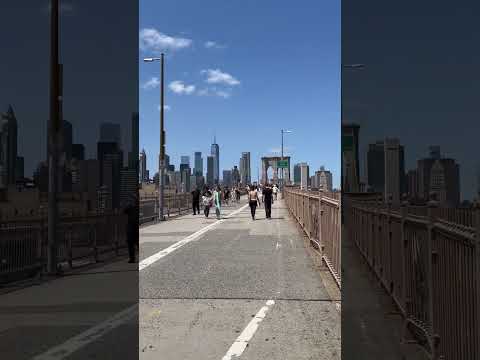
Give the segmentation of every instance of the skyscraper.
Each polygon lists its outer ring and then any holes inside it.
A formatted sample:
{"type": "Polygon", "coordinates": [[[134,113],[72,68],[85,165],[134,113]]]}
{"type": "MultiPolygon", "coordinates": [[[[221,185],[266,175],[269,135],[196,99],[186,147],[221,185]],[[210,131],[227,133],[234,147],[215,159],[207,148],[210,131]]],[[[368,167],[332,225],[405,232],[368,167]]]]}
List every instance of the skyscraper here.
{"type": "Polygon", "coordinates": [[[203,176],[203,164],[202,153],[200,152],[195,152],[194,155],[194,175],[199,176],[203,176]]]}
{"type": "Polygon", "coordinates": [[[214,185],[214,157],[212,156],[208,156],[207,159],[207,185],[210,186],[214,185]]]}
{"type": "Polygon", "coordinates": [[[300,163],[298,163],[294,165],[294,184],[296,185],[300,185],[301,181],[301,172],[300,163]]]}
{"type": "Polygon", "coordinates": [[[300,186],[302,190],[306,190],[308,189],[309,177],[309,167],[307,163],[303,162],[303,163],[298,164],[300,168],[300,186]]]}
{"type": "Polygon", "coordinates": [[[251,182],[251,175],[250,156],[250,152],[242,152],[242,156],[240,160],[240,172],[241,182],[244,184],[250,184],[251,182]]]}
{"type": "Polygon", "coordinates": [[[139,156],[139,183],[142,183],[148,181],[147,172],[147,157],[144,149],[143,148],[139,156]]]}
{"type": "Polygon", "coordinates": [[[213,158],[214,163],[213,166],[213,180],[214,184],[218,183],[219,181],[219,146],[216,142],[216,137],[214,137],[214,141],[212,145],[211,146],[211,155],[213,158]]]}
{"type": "Polygon", "coordinates": [[[315,177],[315,187],[317,187],[320,189],[327,191],[332,191],[332,173],[324,168],[325,167],[321,166],[319,171],[316,172],[315,177]]]}
{"type": "Polygon", "coordinates": [[[121,148],[121,129],[120,124],[113,123],[107,122],[105,122],[100,124],[100,142],[112,142],[117,143],[119,148],[121,148]]]}
{"type": "Polygon", "coordinates": [[[139,114],[136,112],[132,114],[131,125],[131,145],[130,143],[131,148],[129,153],[128,162],[129,167],[133,169],[137,169],[138,165],[138,161],[139,159],[137,155],[139,151],[139,114]]]}
{"type": "Polygon", "coordinates": [[[17,148],[17,122],[15,114],[11,105],[8,108],[6,113],[0,115],[0,188],[5,187],[9,184],[15,184],[16,172],[17,148]]]}
{"type": "Polygon", "coordinates": [[[83,144],[72,144],[72,158],[74,159],[81,160],[85,160],[85,148],[83,144]]]}
{"type": "Polygon", "coordinates": [[[181,165],[188,165],[189,168],[190,165],[190,157],[188,156],[181,156],[181,165]]]}
{"type": "Polygon", "coordinates": [[[72,125],[69,121],[63,120],[62,133],[63,147],[63,151],[65,155],[66,161],[70,161],[72,157],[72,147],[73,133],[73,129],[72,125]]]}
{"type": "Polygon", "coordinates": [[[231,187],[232,185],[232,171],[230,170],[223,170],[223,174],[222,181],[223,185],[226,186],[231,187]]]}

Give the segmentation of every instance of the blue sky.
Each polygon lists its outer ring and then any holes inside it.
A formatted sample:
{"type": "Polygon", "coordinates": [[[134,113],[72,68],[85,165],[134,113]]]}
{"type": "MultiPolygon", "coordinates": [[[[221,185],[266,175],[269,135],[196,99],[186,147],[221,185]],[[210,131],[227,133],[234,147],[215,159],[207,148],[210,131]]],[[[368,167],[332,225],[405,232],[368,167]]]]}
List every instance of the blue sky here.
{"type": "MultiPolygon", "coordinates": [[[[281,140],[280,129],[291,129],[293,133],[285,135],[285,155],[292,156],[292,164],[304,161],[310,164],[311,173],[323,164],[333,172],[334,187],[339,185],[340,170],[340,1],[321,1],[309,0],[293,2],[238,0],[189,1],[183,0],[168,1],[142,0],[140,4],[139,54],[141,58],[158,55],[162,51],[166,53],[165,74],[166,85],[165,104],[166,151],[177,168],[182,155],[189,155],[192,164],[194,151],[201,151],[204,158],[209,153],[214,134],[220,147],[220,172],[238,164],[242,151],[251,151],[252,180],[256,180],[261,157],[276,154],[280,149],[281,140]]],[[[140,100],[140,148],[145,148],[151,175],[158,169],[157,161],[159,145],[159,63],[147,63],[139,62],[140,100]]]]}

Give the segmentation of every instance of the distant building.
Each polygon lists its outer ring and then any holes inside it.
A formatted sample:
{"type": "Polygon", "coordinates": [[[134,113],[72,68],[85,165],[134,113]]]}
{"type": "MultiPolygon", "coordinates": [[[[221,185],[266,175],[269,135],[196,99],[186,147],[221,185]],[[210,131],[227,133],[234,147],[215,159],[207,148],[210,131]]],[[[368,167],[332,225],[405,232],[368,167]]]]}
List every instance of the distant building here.
{"type": "Polygon", "coordinates": [[[409,170],[406,175],[406,183],[407,185],[406,192],[409,199],[417,199],[418,197],[419,188],[418,179],[418,174],[416,169],[412,169],[414,170],[409,170]]]}
{"type": "Polygon", "coordinates": [[[137,196],[138,190],[138,183],[137,174],[136,170],[128,167],[123,167],[120,172],[120,207],[122,208],[131,203],[132,201],[132,197],[137,196]]]}
{"type": "Polygon", "coordinates": [[[211,187],[212,186],[215,184],[214,181],[214,167],[215,165],[213,156],[208,156],[207,159],[207,185],[211,187]]]}
{"type": "Polygon", "coordinates": [[[294,165],[293,173],[294,171],[294,177],[293,182],[294,180],[294,185],[300,185],[301,181],[301,172],[300,163],[299,165],[298,163],[294,165]]]}
{"type": "Polygon", "coordinates": [[[300,176],[301,174],[300,183],[300,187],[302,190],[306,190],[308,189],[309,175],[309,167],[307,163],[303,162],[303,163],[298,164],[300,168],[300,176]]]}
{"type": "Polygon", "coordinates": [[[322,190],[331,192],[333,190],[332,179],[332,173],[324,168],[325,167],[321,166],[319,172],[318,170],[315,174],[315,187],[322,190]]]}
{"type": "Polygon", "coordinates": [[[237,186],[240,181],[240,174],[239,170],[237,166],[234,166],[233,170],[232,168],[232,185],[237,186]]]}
{"type": "Polygon", "coordinates": [[[211,146],[211,155],[213,158],[213,184],[217,184],[219,181],[219,175],[220,171],[219,164],[219,146],[216,142],[216,137],[214,137],[214,141],[212,145],[211,146]]]}
{"type": "Polygon", "coordinates": [[[190,167],[190,157],[188,156],[181,156],[181,161],[180,165],[182,166],[183,165],[188,165],[186,166],[190,167]]]}
{"type": "Polygon", "coordinates": [[[83,160],[85,160],[85,148],[83,144],[72,144],[72,159],[83,160]]]}
{"type": "Polygon", "coordinates": [[[16,180],[22,180],[24,177],[24,157],[18,156],[17,155],[16,164],[16,180]]]}
{"type": "Polygon", "coordinates": [[[0,115],[0,189],[6,189],[10,184],[14,186],[16,178],[16,162],[18,154],[17,153],[17,120],[12,106],[9,106],[6,113],[0,115]]]}
{"type": "Polygon", "coordinates": [[[359,148],[358,139],[360,126],[356,124],[350,124],[342,123],[342,130],[341,128],[342,136],[341,143],[342,151],[341,149],[342,157],[342,191],[349,192],[358,192],[360,189],[359,182],[360,184],[359,165],[359,148]]]}
{"type": "Polygon", "coordinates": [[[194,175],[199,176],[203,176],[203,164],[202,153],[200,152],[195,152],[194,155],[194,175]]]}
{"type": "Polygon", "coordinates": [[[242,152],[242,156],[240,160],[240,180],[242,184],[250,184],[251,182],[251,171],[250,156],[250,152],[242,152]]]}
{"type": "Polygon", "coordinates": [[[121,148],[121,128],[120,124],[107,122],[105,122],[100,124],[100,137],[99,142],[110,143],[116,143],[118,146],[118,148],[121,148]]]}
{"type": "Polygon", "coordinates": [[[72,152],[73,128],[72,124],[68,121],[64,120],[62,122],[62,142],[63,152],[65,155],[65,160],[70,161],[72,157],[72,152]]]}
{"type": "Polygon", "coordinates": [[[131,124],[131,139],[130,144],[131,148],[128,157],[128,167],[132,169],[137,169],[139,166],[139,160],[138,156],[139,148],[139,116],[138,112],[132,113],[131,124]]]}
{"type": "Polygon", "coordinates": [[[147,157],[144,149],[143,148],[139,156],[139,183],[147,182],[148,181],[147,168],[147,157]]]}
{"type": "Polygon", "coordinates": [[[222,180],[223,185],[228,187],[232,187],[232,171],[230,170],[223,170],[223,178],[222,176],[223,182],[222,180]]]}

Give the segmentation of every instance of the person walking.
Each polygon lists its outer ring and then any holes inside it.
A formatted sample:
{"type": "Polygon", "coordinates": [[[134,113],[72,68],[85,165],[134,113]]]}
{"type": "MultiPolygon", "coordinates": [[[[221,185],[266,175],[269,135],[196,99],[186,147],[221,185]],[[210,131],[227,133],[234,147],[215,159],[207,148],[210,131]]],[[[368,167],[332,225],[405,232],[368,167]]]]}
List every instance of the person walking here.
{"type": "Polygon", "coordinates": [[[251,211],[252,220],[255,220],[255,215],[257,204],[259,203],[258,194],[258,193],[255,186],[251,186],[248,195],[249,200],[249,204],[251,211]]]}
{"type": "Polygon", "coordinates": [[[266,217],[267,219],[271,219],[271,210],[273,199],[273,194],[272,187],[267,183],[264,188],[263,191],[263,196],[265,209],[266,217]]]}
{"type": "Polygon", "coordinates": [[[127,216],[127,240],[129,259],[128,263],[135,263],[135,247],[138,247],[139,241],[139,230],[138,232],[139,224],[139,211],[138,202],[133,195],[130,200],[125,209],[125,213],[127,216]]]}
{"type": "Polygon", "coordinates": [[[200,213],[200,191],[197,186],[191,193],[192,195],[192,201],[193,215],[201,214],[200,213]]]}
{"type": "Polygon", "coordinates": [[[221,190],[219,185],[217,185],[217,187],[213,194],[214,198],[214,202],[216,214],[217,219],[220,219],[221,215],[221,190]]]}
{"type": "Polygon", "coordinates": [[[277,199],[278,188],[276,184],[274,184],[272,189],[275,199],[276,201],[277,199]]]}
{"type": "Polygon", "coordinates": [[[230,191],[228,187],[226,187],[224,191],[224,197],[225,203],[228,207],[229,203],[230,195],[230,191]]]}
{"type": "Polygon", "coordinates": [[[207,186],[206,186],[203,193],[202,200],[204,207],[204,214],[207,219],[209,216],[210,209],[212,205],[212,193],[207,186]]]}

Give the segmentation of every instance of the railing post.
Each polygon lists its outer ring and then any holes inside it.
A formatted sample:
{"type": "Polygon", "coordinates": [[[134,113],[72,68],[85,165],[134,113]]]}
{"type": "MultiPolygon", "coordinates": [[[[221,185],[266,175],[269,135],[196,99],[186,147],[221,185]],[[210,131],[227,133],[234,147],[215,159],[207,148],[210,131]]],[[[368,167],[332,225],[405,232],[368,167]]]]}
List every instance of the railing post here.
{"type": "Polygon", "coordinates": [[[318,232],[319,234],[319,240],[318,238],[319,243],[319,247],[320,255],[323,256],[324,254],[324,249],[323,236],[322,229],[323,211],[324,213],[323,206],[323,194],[321,190],[319,193],[318,216],[319,218],[318,217],[319,228],[318,232]]]}

